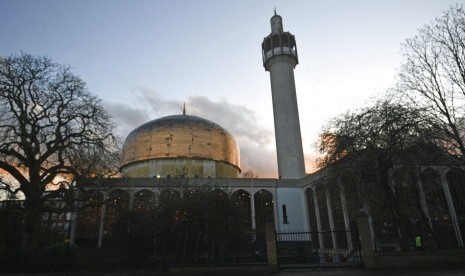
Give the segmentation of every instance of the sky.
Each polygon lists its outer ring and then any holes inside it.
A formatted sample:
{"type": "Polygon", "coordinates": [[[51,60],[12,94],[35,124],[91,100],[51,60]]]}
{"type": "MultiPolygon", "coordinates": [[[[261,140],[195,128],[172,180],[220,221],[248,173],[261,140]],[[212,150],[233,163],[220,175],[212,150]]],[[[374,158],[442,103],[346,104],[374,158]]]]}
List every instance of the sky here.
{"type": "Polygon", "coordinates": [[[397,72],[402,62],[401,45],[407,39],[416,35],[420,27],[429,23],[452,5],[465,1],[433,0],[201,0],[194,1],[182,0],[0,0],[0,57],[24,53],[50,57],[54,62],[70,65],[73,72],[85,81],[89,90],[100,98],[118,126],[116,132],[123,142],[129,132],[145,122],[164,116],[182,113],[183,103],[186,103],[186,113],[216,122],[234,135],[240,147],[242,172],[250,170],[260,177],[278,177],[277,169],[269,73],[264,70],[262,62],[261,43],[270,32],[269,20],[275,8],[283,18],[284,29],[296,36],[299,62],[295,69],[295,79],[302,136],[307,172],[313,171],[316,154],[315,144],[322,127],[332,118],[342,113],[365,105],[395,85],[397,72]]]}

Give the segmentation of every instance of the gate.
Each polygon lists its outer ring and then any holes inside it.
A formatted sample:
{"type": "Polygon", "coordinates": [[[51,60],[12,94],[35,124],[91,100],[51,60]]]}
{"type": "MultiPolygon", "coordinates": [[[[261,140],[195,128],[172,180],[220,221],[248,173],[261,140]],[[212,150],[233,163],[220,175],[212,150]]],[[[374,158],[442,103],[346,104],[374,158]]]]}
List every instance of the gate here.
{"type": "Polygon", "coordinates": [[[297,231],[291,231],[289,232],[282,232],[276,233],[276,240],[278,263],[279,269],[324,268],[338,268],[361,267],[363,266],[358,235],[349,231],[325,231],[319,232],[297,231]]]}

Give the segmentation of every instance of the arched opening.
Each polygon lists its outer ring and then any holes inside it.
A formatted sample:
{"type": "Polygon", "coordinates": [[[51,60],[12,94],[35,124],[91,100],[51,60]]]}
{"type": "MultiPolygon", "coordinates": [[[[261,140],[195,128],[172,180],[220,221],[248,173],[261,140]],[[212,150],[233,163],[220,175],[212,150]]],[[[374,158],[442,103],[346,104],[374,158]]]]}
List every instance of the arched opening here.
{"type": "Polygon", "coordinates": [[[78,212],[77,217],[76,234],[75,243],[82,247],[89,246],[96,246],[97,244],[99,232],[100,221],[102,214],[103,194],[95,190],[89,190],[85,191],[79,195],[79,200],[83,209],[78,212]]]}
{"type": "Polygon", "coordinates": [[[242,189],[240,189],[231,194],[231,199],[233,203],[236,207],[238,211],[238,212],[242,219],[241,220],[244,224],[244,229],[248,229],[247,228],[251,229],[252,227],[251,212],[251,195],[246,191],[242,189]]]}
{"type": "Polygon", "coordinates": [[[133,209],[136,211],[146,211],[153,210],[155,207],[155,194],[152,192],[148,190],[144,189],[139,191],[134,194],[134,200],[133,209]]]}
{"type": "Polygon", "coordinates": [[[255,193],[254,197],[255,207],[256,229],[261,229],[264,231],[266,222],[270,222],[274,224],[274,204],[273,195],[269,191],[262,189],[255,193]]]}
{"type": "Polygon", "coordinates": [[[264,258],[266,257],[266,224],[272,224],[274,229],[274,202],[272,193],[263,189],[258,191],[254,195],[255,210],[256,228],[256,243],[255,245],[258,252],[259,257],[264,258]]]}
{"type": "Polygon", "coordinates": [[[107,240],[103,243],[113,246],[120,244],[123,237],[127,236],[128,230],[129,219],[127,215],[129,204],[129,195],[127,191],[119,190],[115,190],[110,193],[106,202],[106,216],[105,225],[104,236],[107,240]]]}

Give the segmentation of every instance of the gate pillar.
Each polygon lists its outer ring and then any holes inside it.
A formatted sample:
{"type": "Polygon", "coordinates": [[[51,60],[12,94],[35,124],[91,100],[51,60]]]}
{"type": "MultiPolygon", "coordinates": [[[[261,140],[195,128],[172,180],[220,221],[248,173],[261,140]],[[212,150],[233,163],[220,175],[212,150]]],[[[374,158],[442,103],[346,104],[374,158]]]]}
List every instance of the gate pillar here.
{"type": "Polygon", "coordinates": [[[269,271],[273,272],[278,270],[277,248],[276,242],[276,238],[275,227],[273,222],[266,222],[265,229],[266,241],[267,253],[267,257],[268,267],[269,271]]]}
{"type": "Polygon", "coordinates": [[[372,240],[368,216],[365,210],[361,210],[357,218],[357,222],[359,231],[359,235],[361,246],[361,252],[364,264],[366,269],[375,269],[376,267],[373,246],[373,238],[372,240]]]}

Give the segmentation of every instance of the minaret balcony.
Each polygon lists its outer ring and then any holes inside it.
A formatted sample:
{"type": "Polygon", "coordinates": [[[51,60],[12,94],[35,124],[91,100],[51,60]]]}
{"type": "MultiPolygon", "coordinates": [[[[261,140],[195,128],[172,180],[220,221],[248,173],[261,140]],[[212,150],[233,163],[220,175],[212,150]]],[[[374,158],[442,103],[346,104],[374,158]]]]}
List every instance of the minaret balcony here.
{"type": "Polygon", "coordinates": [[[264,65],[268,59],[278,55],[289,55],[293,56],[297,61],[298,59],[297,48],[294,36],[288,32],[282,32],[284,33],[271,34],[265,38],[262,44],[262,51],[263,61],[264,65]]]}

